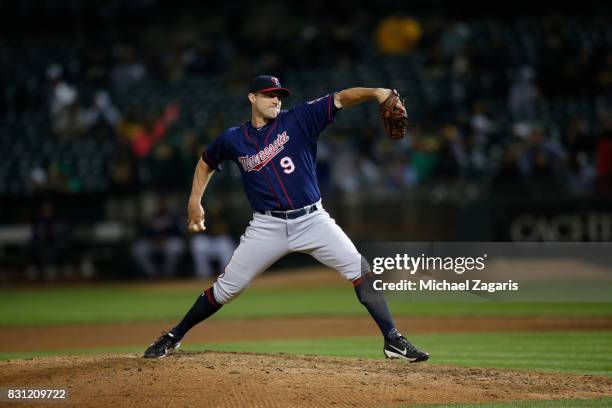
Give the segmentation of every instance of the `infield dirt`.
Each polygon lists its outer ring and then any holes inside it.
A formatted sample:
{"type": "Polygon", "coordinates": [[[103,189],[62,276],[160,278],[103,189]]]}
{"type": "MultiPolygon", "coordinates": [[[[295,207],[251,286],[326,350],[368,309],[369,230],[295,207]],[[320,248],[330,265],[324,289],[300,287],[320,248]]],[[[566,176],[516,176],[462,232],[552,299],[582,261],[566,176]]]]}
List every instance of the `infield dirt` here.
{"type": "MultiPolygon", "coordinates": [[[[0,362],[1,385],[25,388],[69,388],[69,399],[60,406],[83,407],[166,407],[170,406],[191,407],[385,407],[432,403],[487,402],[525,400],[592,398],[612,396],[612,378],[606,377],[434,365],[426,363],[412,364],[395,361],[308,356],[207,352],[184,352],[159,360],[146,360],[135,354],[119,354],[96,356],[51,357],[0,362]]],[[[34,406],[26,403],[19,403],[19,407],[34,406]]]]}

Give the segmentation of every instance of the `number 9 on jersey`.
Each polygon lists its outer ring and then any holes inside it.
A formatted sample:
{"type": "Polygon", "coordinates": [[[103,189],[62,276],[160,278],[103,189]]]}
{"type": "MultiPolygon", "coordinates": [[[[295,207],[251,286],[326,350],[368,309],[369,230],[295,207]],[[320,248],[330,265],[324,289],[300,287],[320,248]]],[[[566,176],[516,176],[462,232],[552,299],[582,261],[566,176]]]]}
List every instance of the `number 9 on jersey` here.
{"type": "Polygon", "coordinates": [[[284,157],[280,160],[280,164],[284,170],[283,170],[286,174],[290,174],[291,173],[295,170],[295,166],[291,158],[287,156],[285,157],[284,157]]]}

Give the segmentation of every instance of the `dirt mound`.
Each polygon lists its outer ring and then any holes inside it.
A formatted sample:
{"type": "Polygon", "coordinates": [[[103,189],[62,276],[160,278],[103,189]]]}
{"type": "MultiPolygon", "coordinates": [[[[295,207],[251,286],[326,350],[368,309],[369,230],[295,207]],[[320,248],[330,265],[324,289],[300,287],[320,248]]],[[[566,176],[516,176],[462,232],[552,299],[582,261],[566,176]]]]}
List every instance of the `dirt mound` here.
{"type": "Polygon", "coordinates": [[[69,388],[69,401],[61,406],[98,407],[121,406],[139,407],[176,406],[251,407],[359,407],[392,406],[428,403],[490,402],[499,401],[582,398],[597,398],[612,395],[612,378],[606,377],[432,365],[428,363],[412,364],[396,361],[305,356],[207,352],[202,353],[182,352],[174,356],[159,360],[145,360],[134,354],[120,354],[97,356],[54,357],[0,362],[0,385],[4,387],[35,388],[69,388]]]}

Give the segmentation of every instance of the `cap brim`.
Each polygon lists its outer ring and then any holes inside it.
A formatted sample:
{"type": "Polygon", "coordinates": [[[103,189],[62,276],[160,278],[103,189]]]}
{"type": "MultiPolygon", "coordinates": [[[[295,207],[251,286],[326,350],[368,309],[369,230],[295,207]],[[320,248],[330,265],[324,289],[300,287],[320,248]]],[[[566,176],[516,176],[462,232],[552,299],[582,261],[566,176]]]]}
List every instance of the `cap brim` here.
{"type": "Polygon", "coordinates": [[[267,88],[259,90],[258,90],[255,92],[266,93],[277,92],[282,94],[282,97],[287,97],[291,95],[291,93],[289,89],[285,88],[267,88]]]}

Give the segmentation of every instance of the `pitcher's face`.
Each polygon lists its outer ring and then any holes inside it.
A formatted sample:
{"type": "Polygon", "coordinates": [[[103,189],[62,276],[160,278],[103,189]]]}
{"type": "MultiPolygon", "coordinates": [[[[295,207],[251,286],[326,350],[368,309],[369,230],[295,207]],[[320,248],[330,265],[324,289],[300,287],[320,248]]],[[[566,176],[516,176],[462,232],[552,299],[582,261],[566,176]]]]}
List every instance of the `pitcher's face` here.
{"type": "Polygon", "coordinates": [[[275,92],[268,92],[264,93],[259,92],[249,94],[249,99],[252,105],[253,110],[265,119],[271,120],[276,118],[280,113],[282,105],[282,99],[279,93],[275,92]]]}

